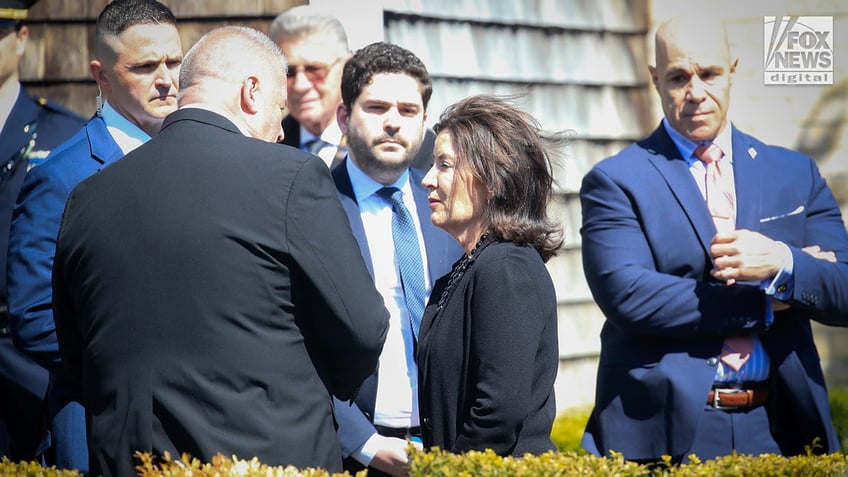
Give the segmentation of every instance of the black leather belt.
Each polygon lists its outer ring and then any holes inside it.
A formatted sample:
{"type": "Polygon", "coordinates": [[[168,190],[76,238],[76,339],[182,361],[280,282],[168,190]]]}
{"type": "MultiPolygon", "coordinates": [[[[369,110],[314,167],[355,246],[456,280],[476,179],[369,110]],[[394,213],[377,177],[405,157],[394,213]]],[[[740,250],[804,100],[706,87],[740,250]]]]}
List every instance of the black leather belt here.
{"type": "Polygon", "coordinates": [[[404,427],[398,428],[375,425],[374,427],[381,436],[405,439],[415,436],[421,436],[421,430],[420,426],[411,427],[404,427]]]}

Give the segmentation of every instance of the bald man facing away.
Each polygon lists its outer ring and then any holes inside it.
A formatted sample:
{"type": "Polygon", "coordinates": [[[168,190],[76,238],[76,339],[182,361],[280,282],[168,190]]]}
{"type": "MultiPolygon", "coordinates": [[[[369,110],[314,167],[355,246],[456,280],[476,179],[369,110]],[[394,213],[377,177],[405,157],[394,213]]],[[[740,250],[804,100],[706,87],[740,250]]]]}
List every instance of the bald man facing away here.
{"type": "Polygon", "coordinates": [[[159,135],[115,164],[81,183],[69,197],[58,241],[53,282],[56,326],[63,360],[83,383],[94,472],[123,476],[134,475],[134,451],[188,453],[207,462],[217,453],[258,458],[265,464],[341,470],[341,457],[332,414],[332,396],[350,400],[364,379],[374,371],[387,329],[387,314],[373,286],[325,165],[317,157],[277,143],[286,100],[285,61],[277,46],[262,33],[243,27],[224,27],[205,34],[185,56],[180,77],[179,110],[167,117],[159,135]]]}

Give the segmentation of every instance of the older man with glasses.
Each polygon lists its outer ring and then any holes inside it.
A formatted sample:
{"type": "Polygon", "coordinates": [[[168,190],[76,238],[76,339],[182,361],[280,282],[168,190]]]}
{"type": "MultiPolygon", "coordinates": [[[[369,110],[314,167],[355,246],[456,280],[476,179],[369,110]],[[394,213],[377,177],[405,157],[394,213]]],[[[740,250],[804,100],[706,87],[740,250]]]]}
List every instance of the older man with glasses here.
{"type": "Polygon", "coordinates": [[[343,66],[350,54],[346,32],[337,18],[320,12],[309,6],[299,6],[287,10],[276,17],[270,28],[270,37],[278,44],[288,61],[287,81],[289,114],[283,121],[284,143],[318,155],[331,168],[346,156],[345,141],[336,121],[336,110],[341,101],[341,78],[343,66]]]}
{"type": "MultiPolygon", "coordinates": [[[[344,64],[351,55],[346,32],[339,19],[311,6],[298,6],[287,10],[277,16],[270,26],[269,36],[279,45],[289,64],[287,72],[288,102],[289,115],[282,122],[284,134],[283,143],[317,155],[333,170],[347,155],[346,139],[336,122],[336,112],[341,103],[341,83],[344,64]]],[[[411,163],[413,168],[428,170],[433,162],[432,153],[435,136],[432,130],[427,128],[420,150],[411,163]]]]}

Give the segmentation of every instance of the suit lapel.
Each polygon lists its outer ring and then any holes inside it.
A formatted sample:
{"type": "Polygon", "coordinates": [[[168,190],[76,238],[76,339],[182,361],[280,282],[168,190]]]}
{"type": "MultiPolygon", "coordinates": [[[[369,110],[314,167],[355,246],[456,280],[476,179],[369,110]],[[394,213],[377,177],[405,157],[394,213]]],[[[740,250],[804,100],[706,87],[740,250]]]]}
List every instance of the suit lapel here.
{"type": "Polygon", "coordinates": [[[350,226],[359,246],[363,258],[367,266],[369,273],[373,280],[374,274],[372,261],[366,235],[358,206],[347,169],[347,159],[330,171],[339,194],[339,198],[344,210],[348,217],[350,226]]]}
{"type": "Polygon", "coordinates": [[[86,133],[89,139],[90,153],[90,157],[104,166],[109,165],[124,156],[123,152],[114,140],[109,132],[102,118],[96,117],[86,124],[86,133]]]}
{"type": "Polygon", "coordinates": [[[763,186],[764,177],[766,172],[760,164],[764,164],[764,158],[758,156],[763,152],[758,149],[748,136],[733,128],[732,133],[733,163],[737,210],[737,216],[736,227],[758,231],[762,208],[763,186]]]}
{"type": "MultiPolygon", "coordinates": [[[[661,124],[650,137],[639,143],[649,153],[648,160],[663,177],[698,236],[705,252],[709,254],[709,246],[716,231],[715,226],[706,206],[705,201],[694,179],[686,161],[682,158],[679,151],[667,133],[661,124]]],[[[662,203],[656,207],[665,207],[662,203]]]]}

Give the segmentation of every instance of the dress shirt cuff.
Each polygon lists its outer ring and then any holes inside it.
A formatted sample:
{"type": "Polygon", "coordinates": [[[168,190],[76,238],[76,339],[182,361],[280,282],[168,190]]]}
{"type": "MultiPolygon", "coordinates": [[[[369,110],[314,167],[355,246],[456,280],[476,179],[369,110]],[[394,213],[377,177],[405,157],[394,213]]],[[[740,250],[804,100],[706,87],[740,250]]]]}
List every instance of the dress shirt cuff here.
{"type": "Polygon", "coordinates": [[[794,262],[792,253],[789,247],[783,242],[776,242],[780,247],[782,251],[782,266],[774,278],[765,280],[761,284],[761,289],[765,292],[768,297],[773,297],[780,300],[786,300],[791,298],[794,286],[794,262]]]}
{"type": "Polygon", "coordinates": [[[367,467],[373,459],[378,451],[383,447],[382,442],[383,437],[376,432],[370,436],[361,447],[354,451],[351,455],[357,462],[367,467]]]}

